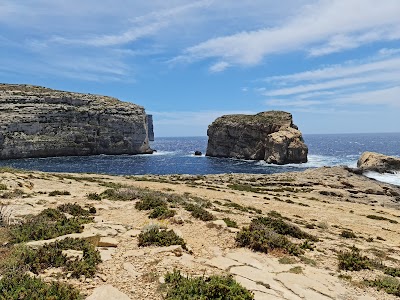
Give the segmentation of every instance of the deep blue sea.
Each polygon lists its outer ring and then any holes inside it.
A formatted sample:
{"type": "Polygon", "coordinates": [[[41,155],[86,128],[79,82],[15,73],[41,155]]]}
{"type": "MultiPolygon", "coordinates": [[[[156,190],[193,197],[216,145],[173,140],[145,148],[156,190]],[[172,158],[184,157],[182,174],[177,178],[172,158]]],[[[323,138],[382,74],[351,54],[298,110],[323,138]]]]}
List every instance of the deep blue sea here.
{"type": "MultiPolygon", "coordinates": [[[[269,165],[262,161],[248,161],[244,160],[215,158],[193,155],[195,150],[205,153],[207,145],[207,137],[185,137],[157,138],[150,146],[158,151],[151,155],[124,155],[114,156],[104,155],[80,157],[63,157],[23,159],[0,161],[0,166],[10,166],[18,168],[51,172],[71,172],[102,173],[118,175],[157,174],[208,174],[231,173],[248,173],[267,174],[291,171],[299,171],[309,168],[328,166],[344,165],[355,167],[360,154],[367,150],[400,157],[400,133],[386,133],[384,134],[328,134],[304,135],[305,141],[309,148],[309,162],[304,164],[297,164],[281,166],[269,165]]],[[[385,180],[400,184],[400,174],[385,175],[385,180]]],[[[379,179],[381,175],[371,174],[379,179]]]]}

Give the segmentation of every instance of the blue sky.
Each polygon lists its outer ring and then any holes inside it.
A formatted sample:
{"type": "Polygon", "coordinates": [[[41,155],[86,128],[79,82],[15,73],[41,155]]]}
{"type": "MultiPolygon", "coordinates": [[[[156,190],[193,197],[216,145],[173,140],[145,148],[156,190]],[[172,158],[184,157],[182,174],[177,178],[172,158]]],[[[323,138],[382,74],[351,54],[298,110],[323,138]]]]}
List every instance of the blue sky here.
{"type": "Polygon", "coordinates": [[[284,110],[293,113],[295,122],[304,133],[400,132],[400,0],[241,0],[168,1],[82,0],[0,0],[0,82],[33,84],[58,89],[107,95],[142,105],[154,116],[155,136],[205,136],[208,125],[219,115],[231,113],[253,113],[269,110],[284,110]]]}

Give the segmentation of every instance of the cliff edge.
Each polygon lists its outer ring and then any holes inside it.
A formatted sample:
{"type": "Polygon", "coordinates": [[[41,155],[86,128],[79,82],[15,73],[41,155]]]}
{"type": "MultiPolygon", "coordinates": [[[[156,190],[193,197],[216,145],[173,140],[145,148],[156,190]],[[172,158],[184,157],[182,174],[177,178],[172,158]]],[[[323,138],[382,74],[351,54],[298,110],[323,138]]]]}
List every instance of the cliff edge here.
{"type": "Polygon", "coordinates": [[[216,119],[209,127],[207,132],[208,138],[209,136],[206,156],[221,157],[230,157],[242,159],[259,160],[264,160],[268,163],[278,164],[299,163],[303,163],[307,162],[308,149],[303,140],[302,135],[297,126],[293,124],[292,115],[289,113],[281,111],[268,111],[259,113],[255,115],[225,115],[216,119]]]}
{"type": "Polygon", "coordinates": [[[37,86],[9,84],[0,84],[0,159],[38,157],[88,155],[105,154],[131,154],[152,153],[148,140],[148,120],[144,108],[135,104],[122,102],[115,98],[103,96],[59,91],[37,86]]]}

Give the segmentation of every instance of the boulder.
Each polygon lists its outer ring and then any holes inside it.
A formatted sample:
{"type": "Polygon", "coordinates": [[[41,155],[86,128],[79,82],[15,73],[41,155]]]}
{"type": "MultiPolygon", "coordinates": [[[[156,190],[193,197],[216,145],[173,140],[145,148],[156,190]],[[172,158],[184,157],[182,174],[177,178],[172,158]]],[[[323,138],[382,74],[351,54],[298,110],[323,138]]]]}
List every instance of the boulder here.
{"type": "Polygon", "coordinates": [[[207,133],[209,138],[206,155],[214,157],[228,157],[252,160],[263,160],[269,163],[278,164],[299,163],[303,163],[307,162],[308,149],[297,126],[293,124],[292,115],[289,113],[281,111],[269,111],[259,113],[255,115],[227,115],[217,118],[209,127],[207,133]]]}
{"type": "Polygon", "coordinates": [[[202,154],[202,152],[197,150],[196,150],[194,154],[196,156],[201,156],[202,154]]]}
{"type": "Polygon", "coordinates": [[[379,153],[371,152],[364,152],[360,157],[357,163],[357,167],[364,171],[375,171],[381,173],[392,173],[395,171],[400,171],[400,158],[389,156],[384,155],[379,153]]]}
{"type": "Polygon", "coordinates": [[[34,157],[69,156],[107,154],[133,154],[152,153],[149,144],[149,128],[152,118],[147,116],[143,107],[130,103],[120,101],[115,98],[97,95],[59,91],[37,86],[12,84],[0,84],[0,159],[8,159],[34,157]]]}

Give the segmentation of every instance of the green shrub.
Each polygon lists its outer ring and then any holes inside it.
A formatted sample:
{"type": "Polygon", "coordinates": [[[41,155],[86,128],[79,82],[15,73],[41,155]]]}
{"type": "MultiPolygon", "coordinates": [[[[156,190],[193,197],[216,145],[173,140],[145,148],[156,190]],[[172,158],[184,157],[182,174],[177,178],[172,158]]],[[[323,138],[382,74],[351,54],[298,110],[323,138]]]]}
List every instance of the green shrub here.
{"type": "Polygon", "coordinates": [[[226,224],[228,227],[237,228],[238,228],[238,224],[233,220],[227,217],[225,218],[223,218],[223,220],[226,224]]]}
{"type": "Polygon", "coordinates": [[[37,215],[29,217],[20,224],[12,225],[10,229],[11,238],[11,242],[15,243],[26,242],[32,240],[42,240],[49,239],[64,235],[66,234],[82,232],[83,228],[83,224],[91,222],[94,218],[90,217],[80,217],[68,218],[58,210],[54,209],[46,209],[37,215]]]}
{"type": "Polygon", "coordinates": [[[167,205],[165,201],[159,198],[148,196],[150,195],[147,195],[139,201],[135,203],[135,208],[139,210],[149,210],[154,209],[161,206],[167,207],[165,206],[167,205]]]}
{"type": "Polygon", "coordinates": [[[77,289],[67,284],[55,282],[49,283],[45,283],[41,278],[34,278],[22,273],[9,273],[0,280],[0,299],[9,300],[20,300],[24,299],[41,300],[80,300],[84,298],[77,289]]]}
{"type": "Polygon", "coordinates": [[[176,213],[176,211],[175,210],[171,210],[164,206],[158,206],[150,213],[149,218],[156,219],[154,218],[163,219],[167,219],[173,217],[176,213]]]}
{"type": "Polygon", "coordinates": [[[97,193],[88,193],[86,197],[90,200],[94,200],[99,201],[102,199],[100,195],[97,193]]]}
{"type": "Polygon", "coordinates": [[[81,207],[79,204],[75,203],[73,204],[69,203],[67,204],[63,204],[58,206],[57,209],[61,212],[67,213],[73,216],[86,216],[90,215],[89,211],[81,207]]]}
{"type": "Polygon", "coordinates": [[[47,244],[36,249],[22,246],[16,246],[13,250],[9,257],[9,260],[4,263],[3,267],[7,270],[22,269],[26,269],[36,274],[40,273],[44,270],[50,268],[57,268],[61,267],[66,271],[71,272],[72,277],[79,278],[82,274],[86,277],[92,277],[96,274],[97,266],[101,261],[100,254],[90,242],[82,239],[77,239],[67,238],[62,240],[47,244]],[[62,252],[62,250],[78,250],[83,251],[83,259],[73,258],[67,258],[62,252]]]}
{"type": "Polygon", "coordinates": [[[8,188],[6,184],[0,183],[0,190],[7,190],[8,188]]]}
{"type": "Polygon", "coordinates": [[[357,237],[352,231],[348,230],[343,230],[340,235],[341,237],[348,238],[355,238],[357,237]]]}
{"type": "Polygon", "coordinates": [[[63,191],[55,190],[51,192],[50,191],[48,195],[50,196],[65,195],[71,195],[69,191],[63,191]]]}
{"type": "Polygon", "coordinates": [[[250,300],[254,299],[253,294],[236,282],[232,276],[222,276],[200,277],[189,278],[181,275],[179,271],[174,270],[172,273],[168,272],[165,276],[165,280],[167,287],[167,294],[165,298],[167,300],[174,300],[189,299],[196,300],[209,299],[232,300],[230,299],[239,300],[250,300]]]}
{"type": "Polygon", "coordinates": [[[385,275],[386,274],[394,277],[400,277],[400,268],[395,268],[389,267],[384,270],[385,275]]]}
{"type": "Polygon", "coordinates": [[[400,281],[397,279],[393,277],[389,276],[385,276],[374,280],[365,280],[364,283],[369,286],[377,288],[379,290],[383,289],[386,293],[395,295],[396,296],[400,297],[400,281]]]}
{"type": "Polygon", "coordinates": [[[209,221],[214,220],[214,215],[209,212],[202,207],[196,204],[187,204],[186,206],[185,204],[185,209],[190,212],[191,212],[191,214],[194,218],[199,219],[203,221],[209,221]]]}
{"type": "Polygon", "coordinates": [[[148,229],[141,232],[138,237],[138,245],[141,246],[152,246],[150,245],[160,246],[181,245],[183,249],[186,249],[186,244],[184,240],[180,237],[172,230],[163,230],[156,226],[153,226],[148,229]]]}
{"type": "Polygon", "coordinates": [[[367,215],[366,217],[370,219],[381,220],[387,221],[391,223],[397,224],[398,222],[395,220],[389,219],[385,217],[373,215],[367,215]]]}
{"type": "Polygon", "coordinates": [[[357,248],[353,246],[350,250],[351,251],[344,251],[346,252],[340,251],[337,256],[338,260],[338,266],[340,270],[357,271],[364,269],[370,269],[370,260],[365,256],[361,255],[360,250],[357,248]]]}

